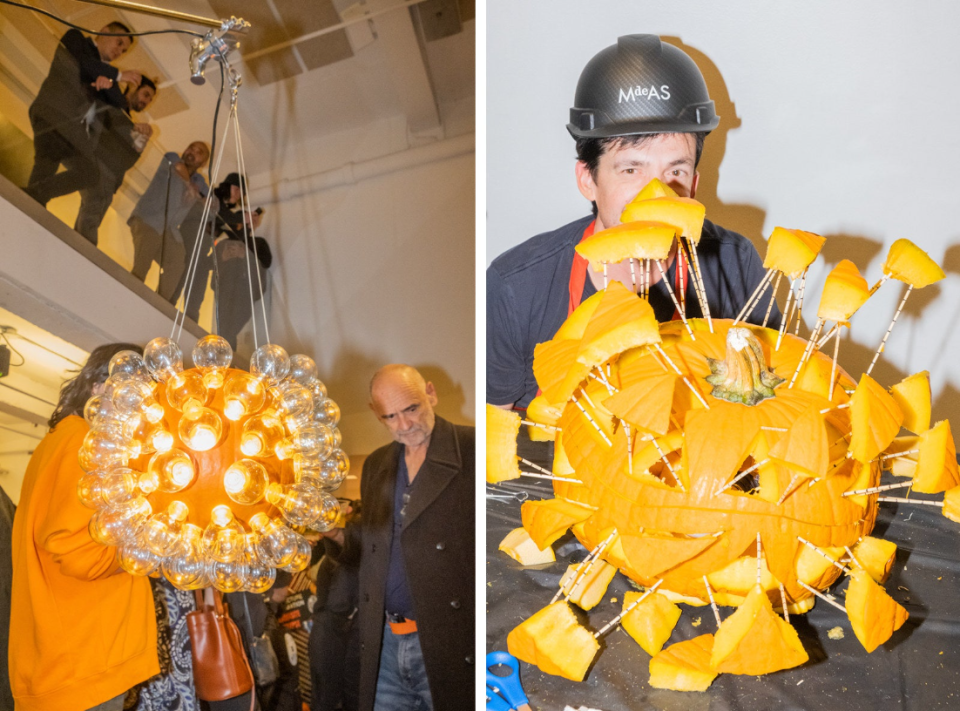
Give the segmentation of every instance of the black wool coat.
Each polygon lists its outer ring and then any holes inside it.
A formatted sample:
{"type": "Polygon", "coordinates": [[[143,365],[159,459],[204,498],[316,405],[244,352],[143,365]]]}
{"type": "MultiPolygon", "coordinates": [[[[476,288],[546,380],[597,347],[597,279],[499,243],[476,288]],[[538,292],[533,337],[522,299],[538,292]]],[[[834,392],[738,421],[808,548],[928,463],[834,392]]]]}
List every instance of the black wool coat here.
{"type": "MultiPolygon", "coordinates": [[[[416,611],[416,620],[435,711],[461,711],[474,708],[475,560],[475,428],[459,426],[437,417],[425,460],[417,474],[401,535],[401,545],[408,581],[416,611]]],[[[402,445],[395,442],[375,450],[364,463],[361,482],[362,522],[358,527],[347,527],[341,561],[347,562],[359,556],[359,616],[361,652],[360,711],[373,711],[384,623],[384,601],[392,534],[394,492],[402,445]]]]}

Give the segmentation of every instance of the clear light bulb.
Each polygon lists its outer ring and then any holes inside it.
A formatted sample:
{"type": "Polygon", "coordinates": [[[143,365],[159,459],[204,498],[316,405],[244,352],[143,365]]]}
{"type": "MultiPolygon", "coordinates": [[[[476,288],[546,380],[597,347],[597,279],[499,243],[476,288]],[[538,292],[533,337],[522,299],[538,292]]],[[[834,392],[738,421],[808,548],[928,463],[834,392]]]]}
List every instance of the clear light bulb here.
{"type": "Polygon", "coordinates": [[[281,569],[290,573],[296,573],[306,569],[309,566],[312,554],[312,547],[310,543],[304,536],[297,534],[297,552],[291,562],[286,566],[281,569]]]}
{"type": "Polygon", "coordinates": [[[184,451],[177,449],[171,449],[165,452],[159,452],[150,459],[146,472],[140,478],[140,489],[146,493],[158,490],[165,493],[174,493],[183,490],[193,481],[196,475],[196,469],[190,456],[184,451]]]}
{"type": "Polygon", "coordinates": [[[296,483],[307,483],[327,491],[332,491],[338,488],[346,478],[348,469],[348,464],[345,468],[334,456],[334,461],[330,464],[330,459],[320,460],[300,455],[294,455],[293,460],[294,472],[296,483]]]}
{"type": "Polygon", "coordinates": [[[128,573],[139,576],[146,576],[156,571],[161,565],[161,557],[139,544],[139,541],[124,544],[118,550],[118,559],[121,566],[128,573]]]}
{"type": "Polygon", "coordinates": [[[213,390],[223,386],[225,372],[230,367],[233,357],[233,351],[228,341],[219,335],[211,334],[199,340],[193,349],[192,356],[194,366],[201,370],[203,381],[206,387],[213,390]]]}
{"type": "Polygon", "coordinates": [[[267,413],[252,417],[245,422],[242,429],[240,449],[247,457],[274,457],[274,448],[283,438],[284,432],[282,423],[275,415],[267,413]]]}
{"type": "Polygon", "coordinates": [[[212,559],[222,562],[231,562],[237,560],[241,555],[244,549],[244,537],[245,533],[242,526],[234,517],[233,511],[227,505],[218,505],[212,509],[210,523],[203,532],[202,539],[203,549],[212,559]]]}
{"type": "Polygon", "coordinates": [[[256,549],[259,560],[275,567],[282,567],[289,564],[293,559],[297,551],[296,534],[279,519],[270,519],[266,514],[261,512],[251,517],[249,521],[250,525],[259,535],[256,549]]]}
{"type": "Polygon", "coordinates": [[[125,373],[140,379],[150,378],[150,373],[146,366],[143,357],[135,351],[129,350],[124,350],[113,355],[109,362],[108,369],[108,374],[111,376],[117,373],[125,373]]]}
{"type": "Polygon", "coordinates": [[[322,478],[326,481],[332,482],[336,481],[338,487],[349,473],[350,465],[348,456],[341,450],[335,448],[321,464],[322,478]]]}
{"type": "Polygon", "coordinates": [[[256,558],[253,562],[249,562],[244,565],[244,583],[243,590],[254,593],[261,594],[267,592],[274,584],[276,577],[276,569],[271,566],[262,563],[256,558]]]}
{"type": "Polygon", "coordinates": [[[183,370],[182,352],[176,342],[169,338],[159,337],[150,341],[144,349],[144,361],[148,370],[157,381],[164,382],[177,373],[183,370]]]}
{"type": "Polygon", "coordinates": [[[266,499],[279,510],[287,522],[295,526],[312,526],[321,531],[331,528],[339,513],[339,504],[335,497],[318,489],[308,482],[284,486],[274,482],[267,487],[266,499]]]}
{"type": "Polygon", "coordinates": [[[127,468],[117,468],[110,470],[99,470],[84,475],[78,482],[78,493],[81,503],[85,506],[92,509],[100,509],[106,507],[115,507],[136,497],[139,493],[137,486],[137,473],[127,468]]]}
{"type": "Polygon", "coordinates": [[[245,583],[244,572],[244,567],[240,561],[226,562],[217,561],[212,565],[213,579],[213,586],[218,590],[225,593],[235,592],[241,589],[245,583]]]}
{"type": "Polygon", "coordinates": [[[113,405],[112,400],[101,395],[97,395],[88,399],[84,408],[84,419],[94,428],[101,419],[113,419],[117,417],[116,409],[113,405]]]}
{"type": "Polygon", "coordinates": [[[202,553],[201,542],[202,531],[193,524],[188,523],[183,525],[180,544],[174,554],[164,559],[161,566],[164,576],[176,587],[180,589],[191,589],[206,573],[206,563],[202,553]]]}
{"type": "Polygon", "coordinates": [[[180,501],[173,501],[164,512],[156,513],[148,519],[141,535],[144,544],[149,550],[162,557],[166,557],[174,553],[180,542],[180,533],[189,511],[187,505],[180,501]]]}
{"type": "Polygon", "coordinates": [[[292,382],[288,382],[285,387],[281,388],[279,394],[279,411],[290,431],[297,429],[310,420],[313,414],[313,396],[309,389],[292,382]]]}
{"type": "Polygon", "coordinates": [[[224,383],[224,412],[229,420],[238,421],[243,417],[258,412],[264,405],[266,398],[266,393],[262,383],[251,375],[240,371],[230,373],[224,383]]]}
{"type": "Polygon", "coordinates": [[[132,541],[138,534],[152,512],[149,502],[144,497],[138,497],[115,507],[111,507],[100,510],[91,517],[88,530],[94,540],[105,545],[116,546],[128,541],[132,541]]]}
{"type": "Polygon", "coordinates": [[[313,427],[305,427],[298,430],[293,434],[276,445],[275,450],[279,459],[287,459],[296,454],[300,454],[312,457],[321,458],[329,454],[332,448],[333,436],[330,429],[322,425],[317,425],[313,427]]]}
{"type": "Polygon", "coordinates": [[[290,359],[284,348],[274,344],[265,344],[257,349],[251,358],[249,371],[257,378],[264,381],[269,385],[275,385],[281,381],[287,376],[290,366],[290,359]]]}
{"type": "Polygon", "coordinates": [[[209,450],[217,445],[223,434],[223,425],[218,415],[212,409],[204,407],[193,407],[185,411],[179,422],[178,431],[181,440],[192,450],[200,452],[209,450]]]}
{"type": "Polygon", "coordinates": [[[89,464],[90,468],[84,467],[85,471],[101,468],[109,468],[115,465],[125,465],[131,456],[131,451],[124,438],[115,436],[96,430],[90,430],[85,437],[80,452],[81,466],[85,462],[89,464]]]}
{"type": "Polygon", "coordinates": [[[146,411],[155,401],[152,390],[142,381],[131,378],[118,384],[113,390],[112,401],[116,409],[122,416],[127,417],[139,414],[142,410],[146,411]]]}
{"type": "Polygon", "coordinates": [[[342,442],[342,434],[338,427],[335,426],[330,428],[332,435],[332,445],[331,449],[340,449],[342,442]]]}
{"type": "Polygon", "coordinates": [[[331,398],[327,398],[316,404],[313,417],[314,421],[332,428],[337,426],[341,415],[339,406],[331,398]]]}
{"type": "Polygon", "coordinates": [[[327,388],[323,382],[319,380],[316,380],[309,386],[314,397],[315,403],[317,403],[321,400],[327,397],[327,388]]]}
{"type": "Polygon", "coordinates": [[[170,377],[165,384],[165,394],[168,402],[175,409],[185,413],[190,407],[190,403],[194,402],[201,406],[206,405],[210,394],[204,384],[202,375],[198,370],[190,369],[178,373],[170,377]]]}
{"type": "Polygon", "coordinates": [[[309,388],[318,377],[318,372],[317,367],[313,359],[305,355],[300,354],[296,354],[289,357],[289,370],[287,378],[309,388]]]}
{"type": "Polygon", "coordinates": [[[238,504],[249,505],[256,503],[262,499],[268,482],[268,474],[263,465],[251,459],[241,459],[231,465],[224,473],[223,482],[224,489],[231,500],[238,504]]]}
{"type": "Polygon", "coordinates": [[[154,423],[145,418],[131,418],[128,422],[130,426],[125,427],[131,444],[135,442],[139,444],[141,454],[150,453],[157,451],[168,451],[173,445],[173,437],[165,428],[162,422],[154,423]]]}

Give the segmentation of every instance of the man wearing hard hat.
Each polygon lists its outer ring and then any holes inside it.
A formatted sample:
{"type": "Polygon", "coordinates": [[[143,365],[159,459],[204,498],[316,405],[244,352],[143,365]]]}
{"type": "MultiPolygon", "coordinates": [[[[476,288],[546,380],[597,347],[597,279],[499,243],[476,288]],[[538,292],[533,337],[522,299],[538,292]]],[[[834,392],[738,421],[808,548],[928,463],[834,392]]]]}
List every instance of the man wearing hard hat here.
{"type": "MultiPolygon", "coordinates": [[[[593,215],[530,239],[497,257],[487,270],[487,402],[498,406],[525,408],[538,391],[532,368],[535,344],[550,340],[563,322],[581,302],[604,287],[604,276],[574,252],[577,244],[597,232],[620,224],[621,211],[651,179],[657,178],[682,197],[696,197],[699,175],[697,169],[705,138],[719,123],[703,77],[693,60],[681,50],[652,35],[626,35],[593,57],[581,73],[567,128],[575,140],[577,153],[576,176],[579,190],[593,205],[593,215]]],[[[705,220],[697,250],[711,316],[734,319],[764,275],[760,257],[748,239],[705,220]]],[[[686,316],[701,317],[687,258],[674,244],[665,274],[675,293],[686,294],[686,316]]],[[[676,314],[674,303],[656,268],[651,273],[650,303],[659,321],[670,321],[676,314]]],[[[608,266],[606,278],[636,288],[628,262],[608,266]]],[[[762,323],[768,305],[764,299],[745,320],[762,323]]],[[[778,327],[780,315],[775,303],[767,324],[778,327]]]]}

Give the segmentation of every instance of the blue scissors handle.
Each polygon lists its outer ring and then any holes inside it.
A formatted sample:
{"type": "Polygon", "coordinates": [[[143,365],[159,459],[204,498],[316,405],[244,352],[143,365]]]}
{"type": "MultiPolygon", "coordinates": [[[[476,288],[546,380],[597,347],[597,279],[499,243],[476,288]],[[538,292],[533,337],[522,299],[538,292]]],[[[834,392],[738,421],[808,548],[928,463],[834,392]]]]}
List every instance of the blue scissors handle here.
{"type": "Polygon", "coordinates": [[[511,707],[509,703],[497,693],[487,685],[486,690],[486,707],[487,711],[511,711],[511,707]]]}
{"type": "Polygon", "coordinates": [[[528,699],[521,686],[519,674],[519,662],[515,657],[506,652],[500,651],[495,651],[487,654],[486,661],[487,668],[486,679],[488,687],[496,687],[499,692],[510,703],[510,707],[515,709],[524,704],[529,704],[528,699]],[[504,665],[510,669],[510,673],[504,677],[491,673],[490,668],[498,665],[504,665]]]}

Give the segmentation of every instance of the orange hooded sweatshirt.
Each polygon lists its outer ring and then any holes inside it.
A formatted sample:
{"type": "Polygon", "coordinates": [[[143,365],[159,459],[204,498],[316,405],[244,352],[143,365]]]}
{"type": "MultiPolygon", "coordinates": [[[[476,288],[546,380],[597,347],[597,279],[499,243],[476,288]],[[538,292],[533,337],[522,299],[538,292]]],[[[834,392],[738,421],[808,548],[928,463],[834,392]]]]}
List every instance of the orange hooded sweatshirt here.
{"type": "Polygon", "coordinates": [[[77,456],[89,427],[82,417],[68,416],[38,444],[26,470],[20,501],[14,518],[12,549],[13,571],[9,649],[10,680],[17,711],[83,711],[114,697],[158,673],[156,620],[149,580],[125,573],[117,564],[116,549],[96,543],[88,534],[88,522],[95,511],[85,508],[78,499],[77,484],[83,473],[77,456]]]}

